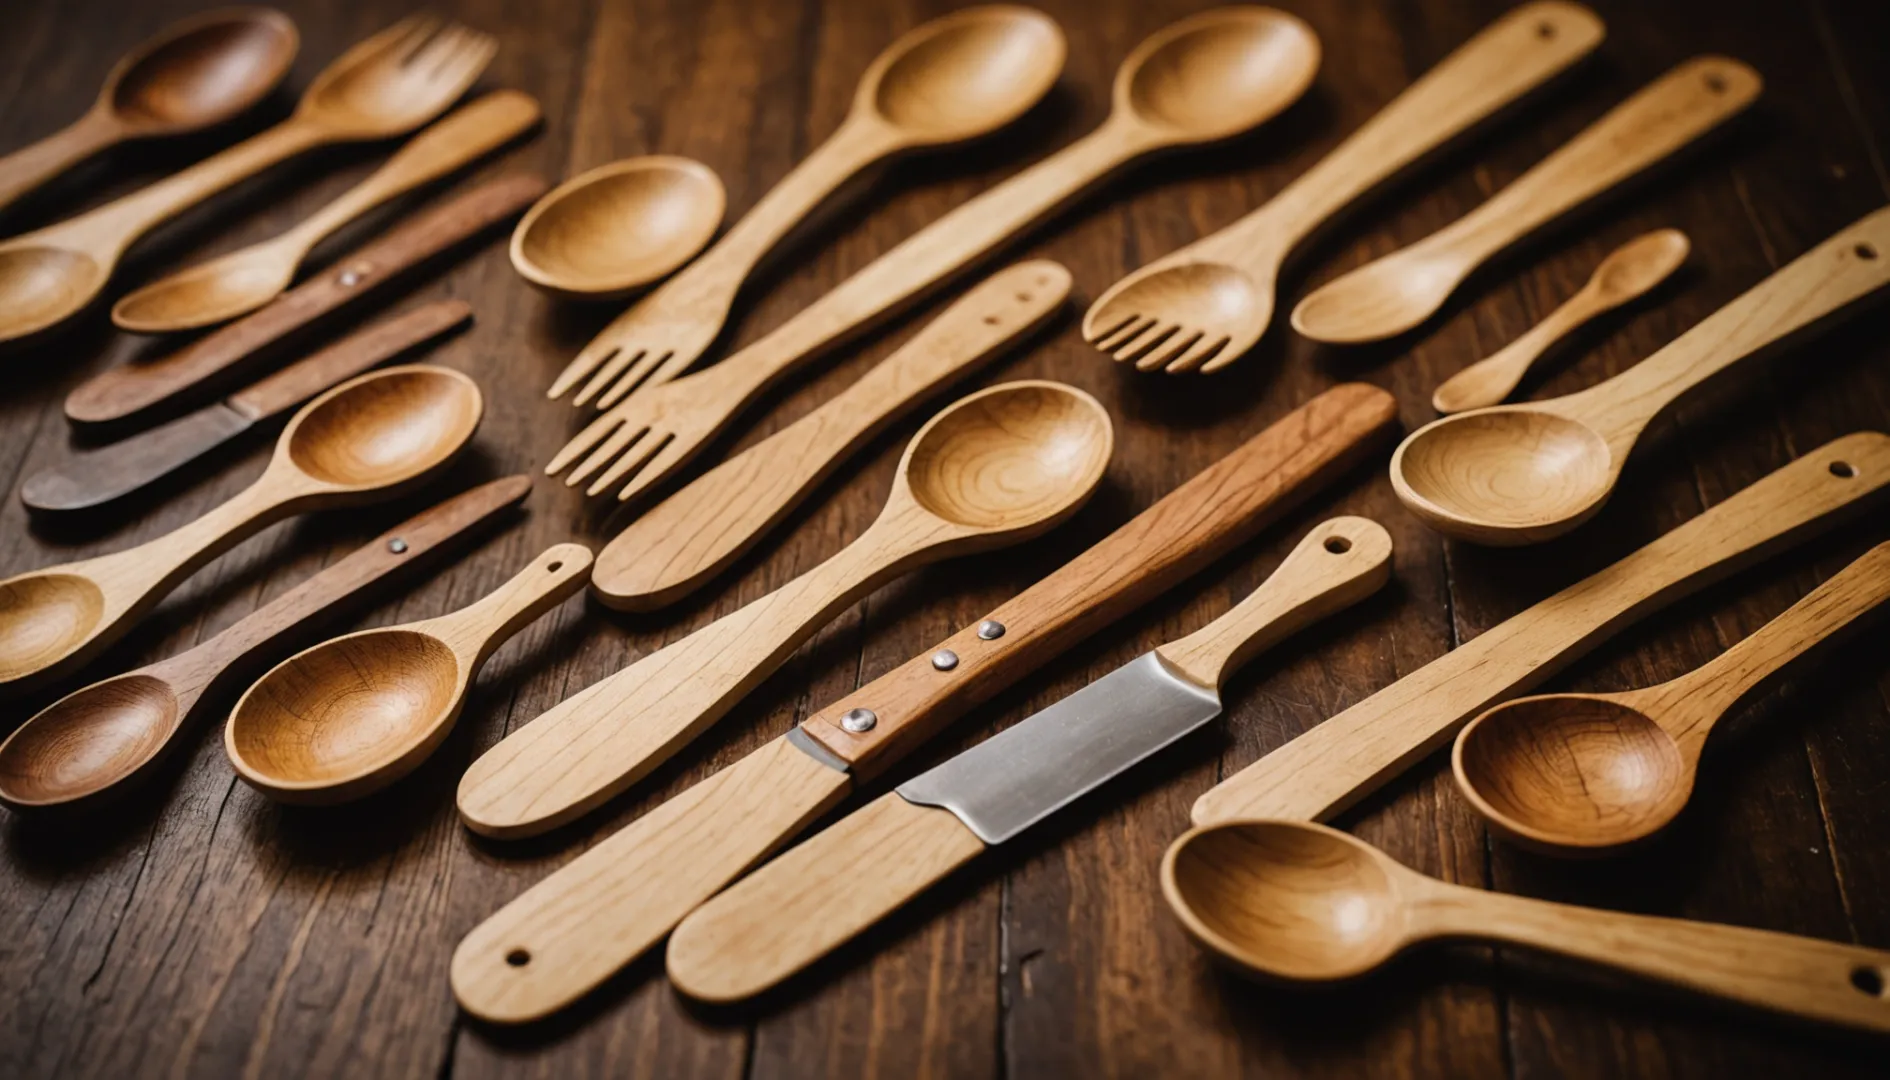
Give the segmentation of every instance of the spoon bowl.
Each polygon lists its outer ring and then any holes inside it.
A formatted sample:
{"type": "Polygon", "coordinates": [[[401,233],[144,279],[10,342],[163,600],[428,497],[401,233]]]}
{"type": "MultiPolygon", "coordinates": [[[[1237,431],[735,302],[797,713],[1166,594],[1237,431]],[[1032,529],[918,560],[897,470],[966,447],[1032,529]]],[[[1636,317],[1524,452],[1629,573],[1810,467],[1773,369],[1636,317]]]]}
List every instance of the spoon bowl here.
{"type": "Polygon", "coordinates": [[[52,665],[78,649],[104,616],[105,602],[101,590],[92,579],[73,573],[44,572],[15,579],[0,586],[0,683],[9,682],[52,665]]]}
{"type": "Polygon", "coordinates": [[[620,297],[667,275],[697,254],[712,238],[723,216],[727,198],[721,182],[708,167],[687,158],[660,155],[634,158],[601,166],[567,181],[540,199],[518,223],[510,243],[512,265],[527,281],[553,295],[569,299],[603,299],[620,297]]]}
{"type": "Polygon", "coordinates": [[[34,244],[0,249],[0,297],[4,298],[7,313],[0,317],[0,338],[29,335],[52,326],[85,305],[103,286],[110,270],[85,252],[51,245],[34,244]]]}
{"type": "Polygon", "coordinates": [[[993,392],[971,396],[940,415],[913,439],[902,475],[909,497],[932,516],[984,535],[1002,530],[1012,537],[1017,526],[1046,530],[1072,513],[1089,496],[1107,463],[1113,436],[1109,421],[1090,399],[1076,395],[1060,384],[1027,382],[993,388],[993,392]]]}
{"type": "Polygon", "coordinates": [[[1406,439],[1394,454],[1390,475],[1399,498],[1431,526],[1448,534],[1492,545],[1521,545],[1545,540],[1575,528],[1599,511],[1611,493],[1619,468],[1606,439],[1583,422],[1534,406],[1520,404],[1462,413],[1430,423],[1406,439]]]}
{"type": "Polygon", "coordinates": [[[101,788],[101,775],[119,779],[121,763],[150,761],[175,732],[182,714],[175,689],[166,680],[142,673],[130,673],[99,682],[66,696],[33,718],[0,746],[0,798],[15,809],[65,805],[94,794],[101,788]]]}
{"type": "Polygon", "coordinates": [[[1041,13],[1023,7],[993,6],[966,10],[927,25],[929,33],[906,35],[888,54],[880,56],[862,79],[856,97],[886,123],[900,129],[905,140],[915,145],[961,141],[1006,125],[1038,102],[1058,77],[1066,45],[1055,23],[1041,13]]]}
{"type": "Polygon", "coordinates": [[[1219,140],[1241,133],[1276,115],[1305,93],[1319,69],[1321,50],[1317,36],[1304,21],[1275,9],[1260,7],[1229,7],[1202,13],[1174,24],[1144,41],[1125,61],[1113,85],[1117,108],[1145,125],[1191,143],[1219,140]]]}
{"type": "Polygon", "coordinates": [[[166,135],[212,126],[234,117],[263,99],[286,75],[300,44],[293,22],[280,12],[259,8],[241,8],[209,13],[181,23],[123,60],[101,92],[100,101],[133,135],[166,135]]]}
{"type": "Polygon", "coordinates": [[[245,314],[289,287],[297,264],[279,257],[273,246],[257,245],[198,264],[124,297],[112,308],[113,322],[135,332],[160,332],[188,327],[173,326],[187,318],[192,325],[212,325],[245,314]]]}
{"type": "Polygon", "coordinates": [[[482,399],[474,382],[458,372],[426,364],[372,372],[334,389],[300,412],[281,438],[284,453],[298,471],[321,484],[337,489],[376,489],[409,478],[426,475],[449,460],[469,440],[482,415],[482,399]]]}

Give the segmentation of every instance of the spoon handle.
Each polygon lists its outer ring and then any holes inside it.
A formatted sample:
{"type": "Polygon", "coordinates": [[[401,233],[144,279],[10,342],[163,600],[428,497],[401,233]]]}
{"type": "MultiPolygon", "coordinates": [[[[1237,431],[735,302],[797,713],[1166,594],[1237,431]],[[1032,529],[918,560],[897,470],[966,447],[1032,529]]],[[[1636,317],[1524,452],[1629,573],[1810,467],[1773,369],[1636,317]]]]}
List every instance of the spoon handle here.
{"type": "Polygon", "coordinates": [[[446,642],[459,656],[467,670],[476,672],[488,657],[516,633],[581,589],[588,579],[593,556],[589,549],[576,543],[561,543],[546,550],[531,564],[482,599],[462,609],[416,625],[446,642]]]}
{"type": "Polygon", "coordinates": [[[106,108],[94,107],[69,126],[39,141],[0,158],[0,209],[4,209],[21,197],[77,163],[124,138],[124,128],[106,108]]]}

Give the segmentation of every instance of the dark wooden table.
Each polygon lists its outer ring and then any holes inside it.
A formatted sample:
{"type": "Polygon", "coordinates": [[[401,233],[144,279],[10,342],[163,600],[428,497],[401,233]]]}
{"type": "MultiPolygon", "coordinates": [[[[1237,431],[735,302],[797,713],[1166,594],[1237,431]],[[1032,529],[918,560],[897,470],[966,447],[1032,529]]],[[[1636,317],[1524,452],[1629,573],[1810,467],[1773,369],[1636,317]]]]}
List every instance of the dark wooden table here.
{"type": "MultiPolygon", "coordinates": [[[[0,1075],[971,1077],[1254,1075],[1562,1076],[1882,1075],[1882,1046],[1750,1016],[1505,951],[1432,949],[1364,985],[1325,994],[1264,992],[1221,975],[1184,939],[1157,896],[1156,863],[1197,795],[1224,774],[1832,437],[1890,423],[1890,317],[1869,314],[1663,419],[1607,511],[1571,539],[1501,552],[1442,542],[1397,505],[1379,465],[1348,479],[1248,549],[1023,681],[891,778],[994,732],[1159,642],[1201,625],[1251,588],[1309,524],[1337,511],[1376,517],[1399,543],[1393,588],[1257,663],[1230,686],[1228,716],[997,856],[980,862],[757,1009],[705,1016],[682,1005],[650,955],[567,1015],[526,1031],[488,1030],[457,1013],[445,975],[452,947],[478,920],[601,836],[988,610],[1330,382],[1360,378],[1394,390],[1415,426],[1437,381],[1512,338],[1576,289],[1602,254],[1647,228],[1678,225],[1694,239],[1693,265],[1653,301],[1603,321],[1525,392],[1564,393],[1618,372],[1890,194],[1890,5],[1863,3],[1596,2],[1610,29],[1599,56],[1530,107],[1370,202],[1289,268],[1283,307],[1315,285],[1454,219],[1670,64],[1712,50],[1750,61],[1769,84],[1758,108],[1706,148],[1481,274],[1422,332],[1380,348],[1331,353],[1282,330],[1216,380],[1135,377],[1082,346],[1075,316],[985,377],[1052,376],[1091,390],[1117,418],[1118,451],[1103,494],[1070,526],[1017,552],[951,562],[885,588],[838,619],[717,728],[628,797],[565,833],[516,847],[474,842],[452,814],[453,783],[470,758],[565,695],[791,578],[857,535],[876,514],[915,416],[885,436],[718,586],[662,617],[623,619],[574,599],[500,652],[443,751],[396,790],[342,811],[285,811],[234,780],[214,730],[201,731],[157,783],[103,821],[6,824],[0,848],[0,1075]]],[[[1417,869],[1478,886],[1890,946],[1890,631],[1877,628],[1744,711],[1708,761],[1694,808],[1674,834],[1643,856],[1607,864],[1554,865],[1494,843],[1432,759],[1341,821],[1417,869]]],[[[493,167],[559,175],[655,150],[699,157],[722,175],[738,214],[838,124],[866,61],[890,39],[949,3],[798,0],[450,0],[437,6],[504,39],[486,82],[538,95],[549,119],[542,134],[493,167]]],[[[1068,264],[1084,302],[1127,271],[1255,208],[1507,4],[1490,1],[1293,0],[1324,41],[1325,65],[1309,98],[1252,138],[1135,170],[1010,249],[1068,264]]],[[[1195,3],[1045,0],[1071,45],[1060,89],[1015,129],[978,147],[897,165],[776,264],[741,305],[734,340],[755,338],[933,217],[1098,122],[1115,65],[1137,41],[1195,3]]],[[[158,535],[227,497],[259,473],[269,439],[260,437],[107,520],[66,527],[30,522],[12,493],[22,476],[71,452],[58,402],[76,382],[128,353],[96,309],[70,334],[7,360],[0,435],[9,493],[0,510],[0,573],[113,550],[158,535]]],[[[392,302],[459,295],[477,308],[477,327],[435,354],[481,380],[489,405],[474,455],[437,492],[543,464],[581,417],[541,389],[611,310],[558,307],[521,284],[495,240],[392,302]]],[[[115,57],[196,0],[11,0],[0,36],[0,149],[10,149],[78,115],[115,57]]],[[[1552,685],[1612,690],[1682,674],[1776,614],[1890,529],[1884,511],[1743,574],[1626,633],[1552,685]]],[[[104,673],[168,654],[221,629],[435,496],[274,527],[211,565],[91,670],[104,673]]],[[[324,154],[251,185],[144,244],[113,288],[277,232],[367,172],[384,150],[324,154]]],[[[422,618],[481,596],[550,542],[609,535],[570,490],[541,480],[526,519],[359,622],[422,618]]],[[[227,134],[118,152],[0,220],[10,234],[146,181],[221,146],[227,134]]],[[[286,0],[304,38],[291,92],[349,44],[401,14],[396,3],[286,0]]],[[[745,445],[825,400],[908,335],[914,315],[788,387],[727,446],[745,445]]],[[[44,699],[8,706],[9,727],[44,699]]]]}

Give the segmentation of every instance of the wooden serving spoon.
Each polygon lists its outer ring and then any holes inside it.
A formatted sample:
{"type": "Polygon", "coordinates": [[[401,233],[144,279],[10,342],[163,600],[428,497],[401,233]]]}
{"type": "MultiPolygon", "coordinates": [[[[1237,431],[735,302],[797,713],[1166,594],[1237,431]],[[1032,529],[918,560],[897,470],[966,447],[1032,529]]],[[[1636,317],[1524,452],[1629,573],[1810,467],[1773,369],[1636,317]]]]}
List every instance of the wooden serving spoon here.
{"type": "Polygon", "coordinates": [[[1701,751],[1716,722],[1819,643],[1848,628],[1890,598],[1890,543],[1878,545],[1760,630],[1686,676],[1656,686],[1620,693],[1543,695],[1516,699],[1481,714],[1458,734],[1451,761],[1459,788],[1496,832],[1524,846],[1552,855],[1596,855],[1646,840],[1669,825],[1686,805],[1694,788],[1701,751]]]}
{"type": "Polygon", "coordinates": [[[1707,56],[1683,63],[1628,99],[1475,210],[1419,242],[1344,275],[1303,298],[1291,315],[1292,326],[1305,336],[1327,343],[1352,344],[1381,340],[1414,329],[1441,308],[1451,293],[1476,269],[1528,235],[1680,150],[1744,109],[1758,96],[1763,82],[1751,67],[1730,58],[1707,56]]]}
{"type": "Polygon", "coordinates": [[[1755,1008],[1876,1031],[1890,1031],[1890,1002],[1881,989],[1890,971],[1890,953],[1770,931],[1580,907],[1450,885],[1410,870],[1359,839],[1321,824],[1252,819],[1191,829],[1169,846],[1161,870],[1163,894],[1184,928],[1197,943],[1248,974],[1290,983],[1339,981],[1363,976],[1413,944],[1436,939],[1502,942],[1577,959],[1755,1008]]]}
{"type": "Polygon", "coordinates": [[[392,497],[431,478],[467,445],[482,415],[483,401],[476,384],[463,373],[417,364],[369,373],[329,390],[302,408],[279,436],[274,455],[262,476],[227,502],[169,534],[124,551],[29,572],[0,581],[0,693],[16,693],[72,671],[118,637],[169,592],[208,561],[271,523],[302,513],[392,497]]]}
{"type": "Polygon", "coordinates": [[[75,691],[31,718],[0,745],[0,802],[16,810],[74,806],[120,790],[155,764],[183,733],[194,729],[201,704],[218,696],[211,693],[286,638],[328,615],[344,601],[388,580],[439,546],[517,504],[530,492],[529,478],[516,476],[485,484],[421,513],[347,556],[210,639],[181,654],[75,691]]]}
{"type": "Polygon", "coordinates": [[[306,256],[319,242],[372,208],[439,178],[491,152],[536,125],[541,115],[537,100],[518,91],[502,90],[483,97],[422,132],[365,180],[279,236],[180,271],[121,298],[112,309],[113,322],[122,329],[142,333],[164,333],[206,327],[244,315],[268,303],[288,288],[306,256]]]}
{"type": "Polygon", "coordinates": [[[1557,398],[1467,411],[1432,422],[1406,437],[1394,453],[1389,474],[1398,498],[1430,526],[1450,536],[1490,545],[1528,545],[1566,533],[1590,518],[1604,506],[1637,439],[1654,417],[1684,392],[1740,359],[1778,347],[1890,282],[1890,207],[1861,218],[1761,282],[1638,365],[1585,391],[1557,398]]]}
{"type": "MultiPolygon", "coordinates": [[[[595,370],[596,375],[574,403],[582,404],[617,378],[654,385],[670,381],[693,364],[721,332],[738,291],[763,256],[844,183],[871,164],[907,150],[965,141],[1009,124],[1044,96],[1062,69],[1067,46],[1054,20],[1030,8],[992,5],[963,10],[927,22],[899,37],[872,62],[857,86],[850,111],[838,129],[776,185],[699,260],[641,300],[599,333],[557,378],[547,396],[558,398],[595,370]]],[[[593,243],[600,260],[622,260],[633,252],[593,243]]]]}
{"type": "Polygon", "coordinates": [[[887,502],[876,522],[841,553],[770,594],[578,693],[509,735],[470,766],[458,789],[461,818],[475,831],[498,837],[529,835],[576,817],[634,783],[721,717],[819,628],[879,586],[920,566],[949,557],[1011,545],[1041,534],[1078,511],[1100,482],[1113,450],[1113,427],[1103,406],[1079,390],[1051,381],[1005,383],[965,397],[934,416],[908,444],[887,502]]]}
{"type": "Polygon", "coordinates": [[[101,291],[128,246],[152,228],[222,190],[296,154],[326,144],[384,138],[409,132],[441,113],[473,83],[497,49],[489,36],[454,25],[441,29],[436,19],[411,17],[353,47],[317,76],[288,120],[156,184],[75,217],[0,243],[0,341],[14,340],[50,328],[85,307],[101,291]]]}
{"type": "Polygon", "coordinates": [[[554,546],[500,588],[466,608],[425,621],[357,632],[314,646],[278,664],[244,693],[225,726],[225,750],[239,777],[266,796],[285,803],[324,805],[358,799],[407,775],[436,749],[461,714],[471,684],[490,655],[519,631],[581,589],[593,559],[587,547],[568,543],[554,546]]]}
{"type": "Polygon", "coordinates": [[[123,58],[112,70],[90,110],[71,126],[0,159],[0,209],[81,161],[125,140],[182,134],[212,127],[236,116],[262,100],[284,78],[298,50],[299,38],[293,22],[280,12],[264,8],[234,8],[202,14],[173,24],[123,58]]]}
{"type": "Polygon", "coordinates": [[[520,220],[511,237],[509,251],[513,267],[527,282],[561,299],[584,300],[618,298],[664,277],[696,255],[713,236],[723,217],[727,198],[722,183],[712,170],[696,160],[672,155],[648,155],[610,163],[577,175],[543,196],[520,220]]]}
{"type": "Polygon", "coordinates": [[[1691,246],[1684,232],[1669,228],[1647,233],[1619,247],[1602,261],[1581,289],[1531,329],[1494,354],[1459,371],[1435,389],[1431,404],[1440,413],[1447,414],[1499,404],[1512,392],[1535,362],[1553,345],[1595,317],[1643,295],[1675,272],[1686,260],[1691,246]]]}

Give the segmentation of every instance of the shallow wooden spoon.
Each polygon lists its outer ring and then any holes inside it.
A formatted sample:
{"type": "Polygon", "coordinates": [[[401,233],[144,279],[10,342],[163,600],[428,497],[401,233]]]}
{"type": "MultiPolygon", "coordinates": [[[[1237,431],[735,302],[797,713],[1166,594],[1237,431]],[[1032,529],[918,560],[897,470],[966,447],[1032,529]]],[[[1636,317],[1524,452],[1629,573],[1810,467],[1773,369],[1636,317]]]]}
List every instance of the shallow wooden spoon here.
{"type": "Polygon", "coordinates": [[[244,692],[225,726],[225,751],[239,777],[273,800],[299,804],[333,804],[362,797],[407,775],[434,751],[458,719],[474,679],[493,652],[517,632],[582,588],[593,558],[586,547],[569,543],[553,546],[501,587],[467,608],[424,621],[349,634],[312,647],[280,663],[244,692]]]}
{"type": "Polygon", "coordinates": [[[559,298],[579,300],[618,298],[662,278],[695,256],[712,238],[724,215],[726,196],[721,180],[704,164],[678,155],[648,155],[612,162],[576,176],[539,198],[516,225],[508,247],[513,267],[527,282],[559,298]]]}
{"type": "Polygon", "coordinates": [[[1500,942],[1570,957],[1749,1006],[1823,1022],[1890,1032],[1890,1001],[1881,990],[1890,971],[1890,953],[1778,932],[1572,906],[1448,884],[1410,870],[1353,836],[1320,824],[1274,820],[1248,820],[1194,828],[1173,842],[1164,857],[1161,874],[1164,895],[1186,932],[1205,948],[1250,975],[1290,983],[1339,981],[1362,976],[1413,944],[1438,939],[1500,942]]]}
{"type": "Polygon", "coordinates": [[[301,408],[282,433],[264,475],[228,501],[169,534],[124,551],[29,572],[0,581],[0,693],[19,692],[72,671],[126,631],[166,594],[215,556],[268,525],[296,514],[392,497],[441,471],[469,442],[482,414],[483,402],[477,385],[463,373],[417,364],[369,373],[332,389],[301,408]]]}
{"type": "Polygon", "coordinates": [[[1467,411],[1435,421],[1408,436],[1394,453],[1389,474],[1398,498],[1430,526],[1453,537],[1491,545],[1526,545],[1561,535],[1592,517],[1605,504],[1636,441],[1655,416],[1685,391],[1747,356],[1767,352],[1890,283],[1890,207],[1860,219],[1762,281],[1644,361],[1617,376],[1581,392],[1558,398],[1467,411]]]}
{"type": "Polygon", "coordinates": [[[1458,734],[1451,759],[1458,786],[1496,832],[1526,847],[1553,855],[1599,855],[1653,837],[1679,816],[1694,788],[1701,751],[1716,722],[1816,645],[1846,629],[1890,598],[1890,545],[1878,545],[1764,627],[1686,676],[1652,687],[1619,693],[1542,695],[1516,699],[1481,714],[1458,734]]]}
{"type": "Polygon", "coordinates": [[[123,58],[112,70],[90,110],[71,126],[0,159],[0,209],[103,148],[131,139],[184,134],[218,125],[257,104],[284,78],[298,50],[299,38],[293,22],[281,12],[263,8],[230,8],[185,19],[170,26],[123,58]]]}

